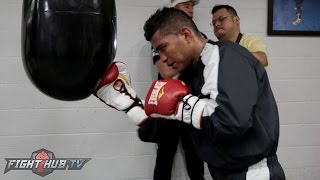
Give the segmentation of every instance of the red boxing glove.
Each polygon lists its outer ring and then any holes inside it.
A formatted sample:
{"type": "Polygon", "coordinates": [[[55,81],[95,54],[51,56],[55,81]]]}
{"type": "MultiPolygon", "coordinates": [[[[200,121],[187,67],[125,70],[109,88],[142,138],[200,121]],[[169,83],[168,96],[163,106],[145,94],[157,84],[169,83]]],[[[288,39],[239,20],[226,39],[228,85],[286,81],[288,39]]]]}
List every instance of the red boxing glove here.
{"type": "Polygon", "coordinates": [[[205,108],[206,103],[204,100],[190,94],[188,88],[182,81],[174,79],[167,79],[163,80],[159,80],[154,82],[148,92],[145,102],[145,111],[148,116],[155,117],[159,117],[167,119],[173,119],[182,121],[186,123],[191,124],[196,128],[201,129],[202,114],[205,108]]]}
{"type": "Polygon", "coordinates": [[[97,95],[97,91],[102,87],[107,84],[111,84],[112,83],[118,78],[119,72],[118,68],[116,64],[117,63],[112,63],[105,73],[104,73],[102,77],[103,77],[99,82],[99,83],[96,87],[93,93],[96,97],[97,95]]]}
{"type": "Polygon", "coordinates": [[[145,102],[145,111],[148,116],[149,116],[154,113],[156,113],[162,115],[169,115],[176,114],[177,108],[178,105],[183,98],[185,96],[189,93],[189,89],[188,88],[182,81],[174,79],[166,79],[164,80],[159,80],[154,82],[151,86],[148,92],[145,102]]]}
{"type": "Polygon", "coordinates": [[[114,62],[108,69],[104,74],[96,88],[93,94],[109,106],[116,109],[120,111],[124,111],[129,119],[133,121],[135,124],[140,125],[147,117],[143,109],[143,104],[141,100],[137,96],[136,92],[130,86],[130,76],[126,64],[119,62],[114,62]]]}

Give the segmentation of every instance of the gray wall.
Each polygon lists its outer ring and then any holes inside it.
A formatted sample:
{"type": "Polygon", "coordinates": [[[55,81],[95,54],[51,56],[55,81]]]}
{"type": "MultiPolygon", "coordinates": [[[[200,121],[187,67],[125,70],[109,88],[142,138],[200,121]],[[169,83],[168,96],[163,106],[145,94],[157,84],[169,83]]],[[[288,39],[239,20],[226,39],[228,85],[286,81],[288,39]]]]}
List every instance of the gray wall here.
{"type": "MultiPolygon", "coordinates": [[[[52,99],[39,92],[28,79],[23,69],[20,51],[21,0],[0,0],[0,7],[0,154],[0,171],[4,172],[6,162],[3,158],[29,158],[32,152],[42,148],[52,151],[57,158],[92,158],[81,171],[55,171],[51,174],[43,178],[34,174],[30,171],[10,171],[5,174],[0,173],[0,179],[13,180],[33,180],[42,179],[55,180],[86,179],[106,180],[151,179],[155,161],[155,145],[141,142],[136,135],[136,127],[121,113],[109,108],[92,96],[84,100],[72,102],[65,102],[52,99]]],[[[320,102],[320,54],[319,47],[320,39],[316,37],[270,37],[266,35],[267,21],[267,1],[259,0],[204,0],[195,8],[195,21],[200,30],[215,40],[210,24],[211,20],[210,10],[215,3],[219,4],[223,3],[232,5],[237,9],[241,20],[242,32],[259,35],[268,46],[269,56],[269,65],[267,69],[275,96],[278,103],[281,120],[280,142],[278,154],[287,176],[287,180],[320,180],[320,126],[319,122],[320,102]]],[[[165,4],[167,0],[116,0],[118,19],[118,49],[116,59],[126,62],[132,75],[133,86],[137,91],[140,97],[144,97],[149,84],[155,77],[155,70],[152,66],[150,55],[150,44],[144,40],[142,27],[146,19],[159,7],[165,4]]],[[[179,150],[174,166],[173,175],[175,180],[182,180],[186,179],[185,165],[179,150]]]]}

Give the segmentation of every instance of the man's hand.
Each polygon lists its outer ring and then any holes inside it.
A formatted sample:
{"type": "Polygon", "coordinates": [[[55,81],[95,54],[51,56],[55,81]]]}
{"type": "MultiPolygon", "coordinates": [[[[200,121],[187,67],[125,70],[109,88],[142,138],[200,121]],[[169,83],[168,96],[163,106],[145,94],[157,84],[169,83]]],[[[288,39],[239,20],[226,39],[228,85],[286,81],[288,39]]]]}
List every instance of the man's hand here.
{"type": "Polygon", "coordinates": [[[173,119],[182,121],[186,123],[191,124],[196,128],[201,129],[202,114],[206,104],[204,100],[202,100],[197,97],[190,94],[188,88],[182,81],[173,79],[157,80],[152,84],[148,92],[145,103],[145,111],[148,116],[155,117],[159,117],[167,119],[173,119]]]}
{"type": "Polygon", "coordinates": [[[129,85],[130,81],[130,77],[125,64],[121,62],[116,62],[111,64],[110,68],[104,74],[95,90],[94,95],[98,96],[97,97],[108,105],[120,111],[128,111],[130,106],[134,103],[140,103],[141,101],[137,99],[136,94],[136,93],[129,85]]]}
{"type": "Polygon", "coordinates": [[[120,62],[114,62],[104,74],[96,88],[93,94],[106,104],[111,107],[116,109],[120,111],[124,111],[127,115],[129,119],[131,119],[134,123],[138,125],[147,118],[143,109],[143,105],[142,101],[138,98],[136,93],[130,86],[130,76],[128,72],[127,67],[124,63],[120,62]]]}

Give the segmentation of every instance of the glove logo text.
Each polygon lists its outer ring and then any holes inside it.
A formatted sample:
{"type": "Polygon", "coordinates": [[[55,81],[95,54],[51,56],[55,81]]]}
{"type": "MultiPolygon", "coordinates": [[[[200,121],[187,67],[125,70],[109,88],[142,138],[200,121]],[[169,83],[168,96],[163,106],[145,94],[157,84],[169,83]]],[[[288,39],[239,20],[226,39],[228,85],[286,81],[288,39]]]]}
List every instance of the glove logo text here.
{"type": "Polygon", "coordinates": [[[150,96],[148,103],[148,104],[152,104],[157,105],[158,99],[160,99],[164,94],[163,86],[167,83],[165,82],[156,82],[156,84],[155,84],[150,96]],[[159,91],[162,90],[161,92],[159,91]]]}

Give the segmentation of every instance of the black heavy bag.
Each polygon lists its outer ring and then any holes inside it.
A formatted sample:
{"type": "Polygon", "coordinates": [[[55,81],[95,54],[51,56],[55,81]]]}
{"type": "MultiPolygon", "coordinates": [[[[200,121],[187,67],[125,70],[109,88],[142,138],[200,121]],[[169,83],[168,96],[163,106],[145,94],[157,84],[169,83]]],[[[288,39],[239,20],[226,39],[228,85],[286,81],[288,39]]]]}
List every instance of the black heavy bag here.
{"type": "Polygon", "coordinates": [[[116,51],[116,9],[114,0],[23,0],[23,7],[22,32],[22,57],[26,73],[35,86],[48,96],[62,100],[79,100],[88,97],[92,92],[98,80],[114,59],[116,51]]]}

